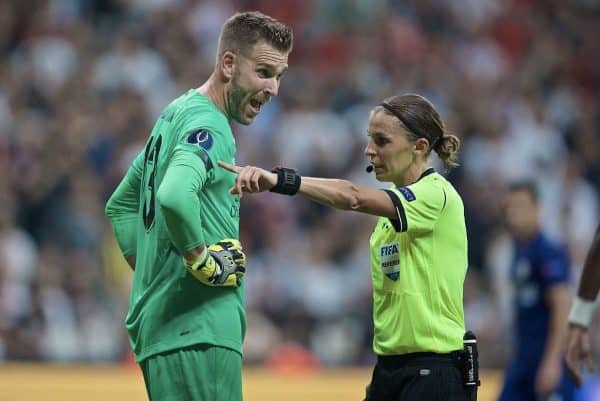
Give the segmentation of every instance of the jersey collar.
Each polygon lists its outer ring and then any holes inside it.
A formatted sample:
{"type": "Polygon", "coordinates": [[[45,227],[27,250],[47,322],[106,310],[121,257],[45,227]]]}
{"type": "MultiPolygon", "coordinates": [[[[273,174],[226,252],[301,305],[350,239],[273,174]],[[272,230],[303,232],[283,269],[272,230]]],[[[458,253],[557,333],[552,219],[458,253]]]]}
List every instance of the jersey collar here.
{"type": "MultiPolygon", "coordinates": [[[[425,177],[432,174],[436,172],[434,168],[432,167],[430,167],[426,169],[416,181],[406,186],[411,185],[419,181],[425,177]]],[[[401,188],[399,186],[393,185],[397,188],[401,188]]]]}
{"type": "Polygon", "coordinates": [[[431,168],[426,169],[417,180],[417,182],[423,178],[433,173],[435,173],[435,169],[433,167],[429,167],[431,168]]]}

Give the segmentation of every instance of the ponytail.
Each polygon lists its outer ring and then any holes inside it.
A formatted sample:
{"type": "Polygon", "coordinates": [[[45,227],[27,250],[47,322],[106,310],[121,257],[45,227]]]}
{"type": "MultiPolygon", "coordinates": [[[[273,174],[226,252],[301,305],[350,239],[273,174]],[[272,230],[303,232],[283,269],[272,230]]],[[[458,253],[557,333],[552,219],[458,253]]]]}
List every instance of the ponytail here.
{"type": "Polygon", "coordinates": [[[452,134],[447,133],[443,133],[435,145],[433,150],[437,153],[439,157],[442,161],[447,171],[459,165],[458,160],[458,152],[461,143],[459,138],[452,134]]]}

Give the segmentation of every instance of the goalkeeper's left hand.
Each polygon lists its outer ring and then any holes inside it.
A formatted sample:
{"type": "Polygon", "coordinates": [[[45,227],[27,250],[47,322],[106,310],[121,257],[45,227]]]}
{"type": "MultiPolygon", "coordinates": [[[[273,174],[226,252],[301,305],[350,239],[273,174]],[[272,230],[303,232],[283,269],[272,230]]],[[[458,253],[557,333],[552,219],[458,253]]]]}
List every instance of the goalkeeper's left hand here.
{"type": "Polygon", "coordinates": [[[246,256],[243,252],[241,243],[235,239],[225,239],[207,247],[200,257],[195,260],[191,261],[184,258],[184,263],[187,270],[197,279],[205,285],[214,286],[219,286],[236,287],[240,285],[241,279],[245,273],[246,256]]]}

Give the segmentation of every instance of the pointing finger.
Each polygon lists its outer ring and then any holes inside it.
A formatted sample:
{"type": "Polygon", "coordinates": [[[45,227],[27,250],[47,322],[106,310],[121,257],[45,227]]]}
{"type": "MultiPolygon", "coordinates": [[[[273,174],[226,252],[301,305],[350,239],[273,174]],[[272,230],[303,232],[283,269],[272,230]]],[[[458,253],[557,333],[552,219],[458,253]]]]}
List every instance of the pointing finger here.
{"type": "Polygon", "coordinates": [[[238,174],[242,171],[242,167],[241,167],[227,163],[222,161],[218,161],[218,165],[222,168],[231,172],[238,174]]]}

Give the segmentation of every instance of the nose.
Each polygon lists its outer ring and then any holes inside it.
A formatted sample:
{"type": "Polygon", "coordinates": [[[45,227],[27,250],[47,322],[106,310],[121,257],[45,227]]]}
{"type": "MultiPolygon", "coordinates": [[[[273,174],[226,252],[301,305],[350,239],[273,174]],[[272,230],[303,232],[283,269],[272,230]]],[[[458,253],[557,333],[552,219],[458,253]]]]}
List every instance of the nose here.
{"type": "Polygon", "coordinates": [[[366,146],[364,151],[365,155],[370,157],[375,155],[375,151],[372,146],[372,142],[373,141],[369,140],[366,146]]]}
{"type": "Polygon", "coordinates": [[[279,84],[279,82],[276,77],[272,77],[274,78],[269,79],[265,87],[265,93],[270,97],[272,97],[277,96],[278,92],[279,84]]]}

